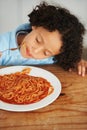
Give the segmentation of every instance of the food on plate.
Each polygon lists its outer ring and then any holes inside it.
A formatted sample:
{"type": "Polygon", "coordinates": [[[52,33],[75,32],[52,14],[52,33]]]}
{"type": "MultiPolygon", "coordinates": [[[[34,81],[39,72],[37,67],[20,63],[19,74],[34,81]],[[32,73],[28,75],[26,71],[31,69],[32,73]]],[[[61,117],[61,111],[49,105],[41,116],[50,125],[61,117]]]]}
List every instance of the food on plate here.
{"type": "Polygon", "coordinates": [[[8,103],[15,104],[29,104],[37,102],[41,100],[51,94],[54,90],[52,85],[44,78],[40,77],[32,76],[28,74],[28,73],[32,70],[28,68],[26,69],[25,69],[20,72],[13,73],[9,74],[0,75],[0,100],[1,100],[8,103]]]}

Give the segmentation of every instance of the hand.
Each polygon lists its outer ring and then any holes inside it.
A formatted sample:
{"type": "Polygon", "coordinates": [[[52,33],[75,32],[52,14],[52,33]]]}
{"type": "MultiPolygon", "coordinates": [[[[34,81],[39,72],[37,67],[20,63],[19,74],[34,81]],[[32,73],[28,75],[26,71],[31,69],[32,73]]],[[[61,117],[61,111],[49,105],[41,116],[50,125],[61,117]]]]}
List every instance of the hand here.
{"type": "Polygon", "coordinates": [[[82,59],[78,64],[77,66],[78,74],[84,77],[87,71],[87,61],[86,61],[82,59]]]}
{"type": "Polygon", "coordinates": [[[1,58],[2,54],[0,51],[0,56],[1,58]]]}
{"type": "MultiPolygon", "coordinates": [[[[82,59],[81,60],[77,65],[76,68],[78,72],[78,74],[84,77],[87,71],[87,61],[86,61],[82,59]]],[[[69,71],[70,72],[74,70],[70,68],[69,71]]]]}

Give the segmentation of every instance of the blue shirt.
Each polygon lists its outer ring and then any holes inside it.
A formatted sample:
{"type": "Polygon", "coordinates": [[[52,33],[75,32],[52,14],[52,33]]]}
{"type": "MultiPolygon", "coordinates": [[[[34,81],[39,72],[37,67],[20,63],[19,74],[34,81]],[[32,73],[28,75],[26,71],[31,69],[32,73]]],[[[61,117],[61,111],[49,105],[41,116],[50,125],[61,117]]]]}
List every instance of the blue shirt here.
{"type": "MultiPolygon", "coordinates": [[[[54,62],[53,57],[51,57],[44,59],[39,59],[41,60],[37,59],[34,59],[30,58],[30,59],[22,57],[22,55],[21,55],[19,50],[18,49],[14,51],[9,50],[5,51],[4,52],[0,58],[0,65],[4,65],[2,66],[7,65],[31,65],[46,64],[53,64],[54,62]]],[[[5,33],[0,35],[0,51],[7,50],[5,49],[15,48],[19,45],[17,45],[16,33],[21,30],[27,30],[31,28],[30,24],[26,23],[26,24],[21,25],[15,30],[14,31],[5,33]]]]}

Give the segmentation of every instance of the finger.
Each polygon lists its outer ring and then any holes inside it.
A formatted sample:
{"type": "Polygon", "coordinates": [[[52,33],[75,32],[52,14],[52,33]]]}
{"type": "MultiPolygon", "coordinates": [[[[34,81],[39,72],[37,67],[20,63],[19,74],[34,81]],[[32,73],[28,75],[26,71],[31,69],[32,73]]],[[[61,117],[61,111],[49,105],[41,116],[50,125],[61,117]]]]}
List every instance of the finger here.
{"type": "Polygon", "coordinates": [[[78,71],[78,74],[81,75],[81,65],[78,65],[78,69],[77,67],[78,71]]]}
{"type": "Polygon", "coordinates": [[[0,56],[1,58],[2,54],[0,51],[0,56]]]}
{"type": "Polygon", "coordinates": [[[82,70],[81,74],[84,78],[86,72],[86,68],[83,66],[82,65],[82,70]]]}

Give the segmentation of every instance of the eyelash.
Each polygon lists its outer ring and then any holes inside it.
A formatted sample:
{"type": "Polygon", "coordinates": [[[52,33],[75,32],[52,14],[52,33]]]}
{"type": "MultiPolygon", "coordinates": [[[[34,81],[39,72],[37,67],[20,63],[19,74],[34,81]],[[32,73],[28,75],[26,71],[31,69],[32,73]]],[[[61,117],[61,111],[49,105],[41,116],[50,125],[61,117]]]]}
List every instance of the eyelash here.
{"type": "MultiPolygon", "coordinates": [[[[50,54],[51,53],[46,51],[44,53],[45,56],[48,56],[46,53],[46,52],[50,54]]],[[[50,56],[50,55],[49,56],[50,56]]]]}
{"type": "Polygon", "coordinates": [[[38,38],[36,38],[36,42],[39,43],[41,42],[39,41],[38,38]]]}
{"type": "MultiPolygon", "coordinates": [[[[38,44],[41,44],[41,42],[38,40],[38,38],[36,38],[36,41],[38,44]]],[[[48,56],[46,53],[47,51],[47,50],[43,52],[45,56],[48,56]]],[[[48,52],[50,54],[50,52],[48,52]]],[[[50,55],[49,56],[50,56],[50,55]]]]}

